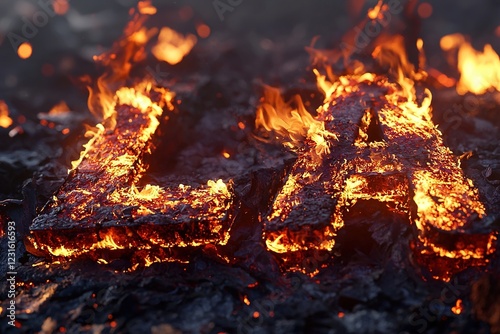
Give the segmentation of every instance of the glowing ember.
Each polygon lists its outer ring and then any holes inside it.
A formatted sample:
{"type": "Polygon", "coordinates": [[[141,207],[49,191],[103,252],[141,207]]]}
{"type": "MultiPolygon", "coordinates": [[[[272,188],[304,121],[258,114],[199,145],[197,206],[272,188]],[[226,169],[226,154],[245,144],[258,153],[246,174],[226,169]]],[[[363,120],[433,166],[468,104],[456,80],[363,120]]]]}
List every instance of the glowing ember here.
{"type": "Polygon", "coordinates": [[[463,309],[463,304],[461,299],[457,299],[456,303],[455,304],[451,309],[454,314],[458,315],[462,313],[463,309]]]}
{"type": "Polygon", "coordinates": [[[152,52],[157,59],[163,61],[167,62],[172,65],[179,63],[191,50],[197,42],[196,36],[189,34],[184,36],[167,27],[163,27],[160,31],[158,38],[158,43],[153,47],[152,52]]]}
{"type": "Polygon", "coordinates": [[[383,1],[381,0],[379,0],[375,7],[374,7],[368,11],[367,15],[371,20],[375,20],[379,15],[383,5],[383,1]]]}
{"type": "Polygon", "coordinates": [[[483,94],[492,89],[500,91],[500,59],[498,55],[490,44],[485,45],[483,51],[476,50],[465,39],[461,34],[451,34],[443,37],[440,42],[441,48],[445,51],[458,49],[458,69],[460,73],[460,78],[456,87],[458,94],[463,95],[468,92],[476,94],[483,94]]]}
{"type": "Polygon", "coordinates": [[[0,100],[0,127],[5,128],[7,128],[11,126],[13,122],[13,121],[9,116],[9,110],[7,105],[4,100],[0,100]]]}

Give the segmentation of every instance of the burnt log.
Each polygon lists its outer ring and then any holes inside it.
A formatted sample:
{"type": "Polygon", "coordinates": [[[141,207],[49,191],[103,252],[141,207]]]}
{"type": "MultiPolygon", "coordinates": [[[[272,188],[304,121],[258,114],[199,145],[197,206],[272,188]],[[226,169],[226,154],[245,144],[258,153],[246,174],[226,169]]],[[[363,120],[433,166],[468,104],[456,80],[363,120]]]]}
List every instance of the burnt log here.
{"type": "Polygon", "coordinates": [[[493,249],[494,234],[486,232],[484,227],[485,209],[472,182],[465,177],[458,164],[458,160],[443,143],[441,135],[432,122],[429,103],[430,99],[420,98],[420,103],[405,99],[400,88],[380,76],[371,81],[359,80],[356,88],[333,97],[316,118],[323,121],[327,130],[339,133],[338,141],[330,139],[331,152],[323,156],[320,162],[313,162],[311,141],[300,153],[297,160],[276,198],[272,208],[264,217],[267,248],[282,255],[285,263],[298,256],[290,253],[316,248],[329,251],[333,249],[337,233],[347,222],[343,217],[358,200],[378,200],[397,216],[406,215],[408,223],[413,224],[415,232],[414,254],[418,262],[426,265],[435,276],[445,277],[470,265],[485,265],[493,249]],[[440,264],[433,266],[434,258],[440,258],[440,264]]]}
{"type": "Polygon", "coordinates": [[[153,102],[147,108],[120,103],[116,109],[116,126],[112,129],[105,129],[101,125],[90,141],[77,167],[73,170],[57,193],[47,204],[31,226],[28,246],[32,253],[55,256],[76,257],[84,254],[94,258],[105,251],[144,250],[156,248],[180,247],[227,242],[227,234],[232,221],[231,204],[233,200],[231,187],[220,181],[209,181],[207,185],[191,185],[181,182],[162,185],[146,185],[141,188],[137,185],[146,168],[144,158],[154,150],[154,140],[161,122],[167,122],[173,106],[167,103],[164,108],[168,113],[164,114],[159,102],[153,102]]]}

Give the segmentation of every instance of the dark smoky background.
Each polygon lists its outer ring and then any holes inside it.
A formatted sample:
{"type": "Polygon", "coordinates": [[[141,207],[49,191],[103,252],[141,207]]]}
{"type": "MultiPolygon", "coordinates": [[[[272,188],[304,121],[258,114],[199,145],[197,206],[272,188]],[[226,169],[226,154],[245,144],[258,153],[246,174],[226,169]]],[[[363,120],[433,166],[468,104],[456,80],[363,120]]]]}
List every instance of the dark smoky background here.
{"type": "MultiPolygon", "coordinates": [[[[53,0],[57,3],[67,3],[67,8],[60,9],[62,14],[51,17],[45,22],[43,17],[36,18],[36,13],[51,4],[51,0],[1,0],[0,5],[0,97],[15,93],[30,86],[46,88],[62,78],[93,73],[92,56],[106,50],[121,34],[129,18],[129,10],[138,2],[131,0],[108,0],[69,1],[53,0]],[[24,61],[17,56],[16,43],[7,36],[23,36],[23,25],[38,19],[39,26],[32,37],[26,38],[33,45],[33,55],[24,61]]],[[[377,1],[373,0],[337,1],[294,1],[276,0],[272,1],[226,0],[212,1],[191,0],[187,1],[152,1],[158,8],[158,14],[150,20],[150,24],[166,25],[185,33],[196,33],[196,25],[203,23],[211,28],[211,35],[202,42],[217,40],[213,47],[228,43],[237,44],[245,55],[244,63],[258,63],[263,56],[271,60],[266,68],[255,67],[256,75],[270,70],[274,67],[286,65],[286,59],[268,56],[285,47],[290,52],[303,52],[303,47],[309,45],[313,37],[320,36],[317,46],[332,48],[338,45],[342,36],[358,22],[377,1]]],[[[430,66],[443,66],[443,56],[439,48],[439,39],[446,34],[457,32],[470,36],[474,46],[479,49],[486,43],[492,44],[496,50],[500,50],[500,0],[459,1],[447,0],[434,2],[416,2],[417,11],[421,18],[420,27],[430,66]]],[[[407,1],[394,1],[404,5],[407,1]]],[[[416,22],[405,22],[411,26],[416,22]]]]}

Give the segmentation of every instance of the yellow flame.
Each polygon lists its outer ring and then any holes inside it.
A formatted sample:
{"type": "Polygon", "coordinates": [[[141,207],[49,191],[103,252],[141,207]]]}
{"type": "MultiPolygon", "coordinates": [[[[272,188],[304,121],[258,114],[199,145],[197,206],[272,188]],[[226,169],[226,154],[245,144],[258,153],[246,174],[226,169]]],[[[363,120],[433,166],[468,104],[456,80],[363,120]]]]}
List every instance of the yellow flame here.
{"type": "Polygon", "coordinates": [[[264,95],[261,103],[257,110],[256,117],[256,128],[261,127],[268,131],[273,131],[277,134],[285,138],[285,145],[293,149],[300,147],[305,138],[314,142],[314,150],[317,155],[321,156],[330,152],[330,143],[328,138],[337,139],[336,134],[327,131],[323,122],[315,119],[306,109],[300,96],[296,95],[290,103],[285,103],[280,93],[279,89],[268,86],[264,86],[264,95]],[[295,106],[291,105],[293,101],[295,106]]]}
{"type": "Polygon", "coordinates": [[[81,254],[89,252],[90,250],[103,249],[108,249],[113,250],[120,249],[124,249],[125,247],[121,245],[117,244],[112,235],[107,234],[102,240],[96,242],[90,246],[90,249],[81,249],[75,248],[71,249],[67,249],[64,245],[54,248],[47,246],[47,250],[55,257],[72,257],[81,254]]]}
{"type": "Polygon", "coordinates": [[[444,51],[448,51],[458,49],[458,69],[460,73],[460,78],[456,88],[458,94],[463,95],[469,92],[476,94],[483,94],[492,89],[500,91],[500,58],[491,45],[486,43],[482,51],[476,50],[472,46],[461,34],[453,34],[442,37],[440,41],[440,46],[444,51]]]}
{"type": "MultiPolygon", "coordinates": [[[[113,109],[112,113],[115,113],[116,106],[121,104],[128,105],[138,109],[143,113],[148,115],[150,119],[150,125],[141,132],[141,139],[147,141],[156,129],[159,123],[158,117],[163,113],[162,107],[166,107],[169,110],[173,110],[172,101],[176,94],[167,90],[162,88],[153,88],[151,81],[144,81],[133,87],[122,87],[115,92],[111,101],[109,101],[109,108],[113,109]],[[151,90],[161,94],[162,100],[157,103],[152,101],[148,95],[151,90]]],[[[98,139],[103,135],[106,130],[105,125],[105,121],[102,123],[97,124],[94,128],[90,128],[85,134],[85,138],[90,138],[88,142],[84,145],[84,149],[77,160],[72,162],[72,169],[75,169],[81,162],[90,149],[98,139]]],[[[110,167],[115,167],[126,162],[126,157],[125,155],[112,162],[110,167]]],[[[126,170],[122,168],[115,171],[121,173],[126,172],[126,170]]]]}
{"type": "MultiPolygon", "coordinates": [[[[372,54],[375,59],[383,66],[388,66],[390,71],[394,76],[396,80],[403,90],[403,95],[409,100],[415,100],[415,80],[422,80],[426,75],[426,73],[422,71],[418,72],[415,71],[414,65],[409,62],[404,44],[403,36],[399,35],[395,35],[388,38],[375,48],[372,54]]],[[[423,48],[423,44],[421,40],[417,42],[417,47],[423,48]]]]}
{"type": "Polygon", "coordinates": [[[152,102],[151,98],[145,94],[151,91],[152,87],[152,83],[147,81],[144,82],[133,87],[123,87],[116,91],[116,97],[115,95],[116,103],[119,104],[128,105],[138,109],[143,113],[147,113],[157,117],[161,115],[163,111],[160,105],[152,102]]]}
{"type": "Polygon", "coordinates": [[[191,50],[197,42],[196,36],[191,34],[184,36],[168,27],[163,27],[160,31],[158,38],[158,43],[152,48],[152,52],[157,59],[163,61],[167,62],[172,65],[179,63],[191,50]]]}
{"type": "Polygon", "coordinates": [[[83,159],[91,148],[92,148],[95,141],[104,133],[105,129],[103,125],[101,124],[97,124],[95,128],[88,129],[85,134],[85,138],[90,138],[88,142],[87,143],[83,145],[83,149],[81,153],[79,158],[71,163],[71,168],[68,172],[75,169],[79,166],[83,159]]]}
{"type": "Polygon", "coordinates": [[[208,180],[207,184],[210,194],[214,195],[219,194],[221,194],[229,198],[230,194],[227,185],[220,179],[216,180],[218,181],[208,180]]]}
{"type": "Polygon", "coordinates": [[[159,198],[165,193],[164,189],[156,185],[147,184],[139,191],[135,185],[133,185],[129,188],[124,189],[120,190],[116,190],[113,194],[111,194],[109,199],[114,203],[127,202],[132,203],[136,200],[141,201],[150,201],[155,200],[159,198]]]}

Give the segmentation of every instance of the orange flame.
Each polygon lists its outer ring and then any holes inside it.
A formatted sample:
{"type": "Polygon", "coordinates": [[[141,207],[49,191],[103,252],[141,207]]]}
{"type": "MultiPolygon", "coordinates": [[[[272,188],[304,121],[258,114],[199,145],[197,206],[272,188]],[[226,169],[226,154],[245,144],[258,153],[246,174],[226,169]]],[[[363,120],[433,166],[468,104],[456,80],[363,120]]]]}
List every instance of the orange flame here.
{"type": "Polygon", "coordinates": [[[70,7],[68,1],[69,0],[53,0],[52,2],[53,8],[55,13],[59,15],[63,15],[67,13],[70,7]]]}
{"type": "Polygon", "coordinates": [[[492,89],[500,91],[500,58],[491,45],[487,44],[484,46],[483,51],[475,50],[469,42],[460,34],[453,34],[442,37],[440,41],[441,48],[445,51],[455,50],[458,49],[458,69],[460,73],[460,78],[456,88],[458,94],[463,95],[469,92],[476,94],[483,94],[492,89]]]}
{"type": "Polygon", "coordinates": [[[158,43],[153,47],[152,52],[157,59],[163,61],[167,62],[172,65],[179,63],[192,49],[197,42],[196,36],[191,34],[184,36],[167,27],[163,27],[160,31],[158,38],[158,43]]]}
{"type": "MultiPolygon", "coordinates": [[[[399,35],[395,35],[381,41],[382,43],[375,48],[372,54],[375,59],[383,66],[388,66],[390,72],[395,76],[396,80],[403,90],[404,97],[411,99],[415,99],[415,81],[423,79],[426,74],[424,71],[416,72],[413,64],[409,62],[403,40],[403,36],[399,35]]],[[[423,47],[423,43],[420,39],[417,43],[417,48],[422,49],[423,47]]]]}
{"type": "Polygon", "coordinates": [[[71,110],[65,102],[66,101],[61,101],[53,107],[52,108],[48,113],[50,116],[54,116],[64,114],[70,111],[71,110]]]}
{"type": "MultiPolygon", "coordinates": [[[[85,145],[78,160],[72,162],[72,170],[77,167],[99,136],[103,134],[106,129],[113,129],[116,125],[116,104],[128,104],[139,109],[144,113],[149,113],[152,124],[151,128],[156,128],[157,118],[161,113],[161,108],[165,103],[169,105],[174,95],[164,89],[160,92],[166,101],[160,105],[152,102],[146,94],[152,89],[152,81],[146,81],[136,84],[134,88],[125,88],[125,82],[129,77],[133,64],[146,58],[145,46],[151,37],[157,33],[156,29],[146,29],[143,25],[149,14],[155,14],[150,1],[140,1],[138,5],[139,13],[136,12],[124,30],[124,37],[114,44],[110,51],[94,57],[95,61],[106,68],[105,73],[97,79],[96,87],[88,87],[89,92],[88,103],[89,110],[99,119],[100,123],[86,132],[85,137],[89,138],[89,142],[85,145]]],[[[147,128],[144,132],[144,136],[150,136],[147,128]]]]}
{"type": "MultiPolygon", "coordinates": [[[[113,129],[116,124],[115,105],[115,93],[118,88],[124,86],[133,64],[144,59],[146,56],[144,48],[149,39],[156,33],[156,29],[147,29],[142,25],[148,16],[136,13],[125,29],[124,36],[121,40],[117,42],[109,52],[94,57],[95,61],[106,68],[106,72],[97,80],[97,87],[93,88],[89,87],[89,93],[88,104],[90,111],[102,121],[103,125],[107,128],[113,129]]],[[[142,1],[143,6],[148,2],[142,1]]]]}
{"type": "Polygon", "coordinates": [[[211,30],[209,26],[205,24],[200,24],[196,26],[196,28],[198,35],[202,38],[206,38],[210,36],[211,30]]]}
{"type": "Polygon", "coordinates": [[[315,151],[318,156],[330,153],[330,144],[328,138],[336,139],[336,135],[326,130],[323,122],[316,120],[306,109],[300,96],[296,95],[290,103],[285,103],[280,94],[279,89],[268,86],[264,86],[264,95],[261,103],[257,110],[256,119],[256,128],[261,127],[268,131],[273,131],[280,136],[285,138],[285,145],[293,149],[297,149],[305,139],[311,140],[315,145],[315,151]],[[291,106],[293,102],[295,107],[291,106]]]}
{"type": "MultiPolygon", "coordinates": [[[[380,65],[387,67],[394,78],[401,88],[402,92],[388,96],[394,104],[398,105],[408,111],[408,115],[415,114],[414,122],[422,122],[421,118],[430,119],[431,115],[431,111],[430,107],[432,99],[432,94],[426,87],[423,101],[417,102],[415,87],[415,82],[426,79],[427,74],[424,70],[416,71],[413,64],[409,62],[404,45],[404,41],[401,35],[388,36],[383,36],[379,38],[379,43],[372,53],[373,58],[378,61],[380,65]],[[400,101],[401,97],[406,98],[405,102],[400,101]]],[[[325,95],[324,104],[322,110],[326,111],[333,100],[357,90],[357,84],[365,81],[370,82],[374,82],[376,77],[374,73],[366,72],[362,64],[358,64],[354,70],[354,74],[337,77],[333,74],[330,66],[325,66],[326,75],[321,74],[318,69],[312,70],[316,76],[318,89],[325,95]]],[[[423,41],[419,40],[417,46],[421,55],[420,63],[424,64],[423,47],[423,41]]]]}

